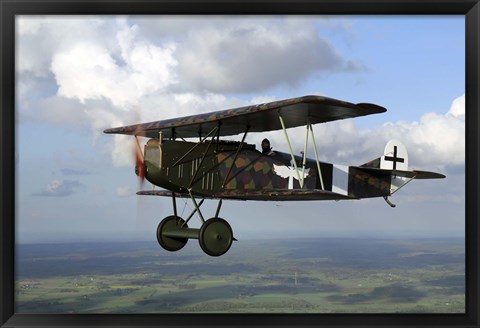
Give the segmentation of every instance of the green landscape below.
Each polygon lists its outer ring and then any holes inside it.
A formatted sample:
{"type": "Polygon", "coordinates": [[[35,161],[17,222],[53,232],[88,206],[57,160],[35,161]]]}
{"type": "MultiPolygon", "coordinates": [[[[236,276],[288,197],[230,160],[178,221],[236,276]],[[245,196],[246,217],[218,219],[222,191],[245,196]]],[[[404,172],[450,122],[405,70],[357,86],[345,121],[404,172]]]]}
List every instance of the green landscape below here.
{"type": "Polygon", "coordinates": [[[192,239],[183,250],[173,253],[167,252],[153,242],[91,243],[16,245],[16,267],[15,312],[20,313],[295,313],[465,313],[465,263],[464,240],[460,238],[429,239],[322,238],[318,239],[284,239],[260,241],[247,240],[235,242],[228,254],[217,258],[206,256],[192,239]]]}

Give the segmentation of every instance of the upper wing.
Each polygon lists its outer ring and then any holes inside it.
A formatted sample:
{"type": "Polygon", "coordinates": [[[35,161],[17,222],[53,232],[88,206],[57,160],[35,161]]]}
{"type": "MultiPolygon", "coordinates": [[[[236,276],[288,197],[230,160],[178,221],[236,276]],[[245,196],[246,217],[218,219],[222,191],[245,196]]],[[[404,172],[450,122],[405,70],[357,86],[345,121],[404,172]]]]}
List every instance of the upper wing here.
{"type": "Polygon", "coordinates": [[[245,132],[248,127],[248,132],[257,132],[277,130],[282,128],[278,117],[279,113],[284,120],[286,128],[303,126],[309,123],[314,124],[372,114],[386,112],[385,108],[377,105],[364,103],[355,104],[321,96],[306,96],[290,99],[220,111],[140,124],[108,129],[104,133],[117,134],[138,135],[156,139],[161,131],[164,138],[171,138],[174,132],[180,137],[187,138],[205,136],[215,127],[220,126],[219,136],[224,136],[240,134],[245,132]]]}

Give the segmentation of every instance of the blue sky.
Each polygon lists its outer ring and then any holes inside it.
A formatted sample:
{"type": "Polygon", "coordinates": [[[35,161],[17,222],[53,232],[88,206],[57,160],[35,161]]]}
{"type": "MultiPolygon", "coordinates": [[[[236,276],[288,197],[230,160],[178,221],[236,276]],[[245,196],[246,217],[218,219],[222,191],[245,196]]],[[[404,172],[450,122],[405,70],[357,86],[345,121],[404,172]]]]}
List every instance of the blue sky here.
{"type": "MultiPolygon", "coordinates": [[[[292,231],[299,236],[464,236],[464,118],[465,68],[464,17],[460,16],[246,17],[68,17],[20,16],[17,20],[17,145],[17,233],[19,242],[82,240],[154,240],[155,227],[163,217],[171,214],[171,200],[161,198],[135,196],[138,186],[131,159],[131,139],[102,134],[105,128],[198,113],[311,94],[318,94],[353,102],[372,102],[388,108],[387,113],[314,126],[321,159],[341,164],[357,165],[379,156],[390,137],[400,139],[409,151],[411,167],[442,172],[448,179],[414,182],[391,198],[398,208],[392,209],[381,199],[333,202],[298,202],[287,203],[225,202],[222,215],[232,226],[237,239],[292,236],[292,231]]],[[[286,151],[288,146],[278,132],[268,134],[275,149],[286,151]]],[[[252,133],[247,141],[258,144],[264,135],[252,133]]],[[[295,152],[303,148],[303,139],[292,138],[295,152]]],[[[189,212],[192,205],[179,202],[179,211],[189,212]]],[[[205,212],[214,211],[215,203],[208,203],[205,212]]]]}

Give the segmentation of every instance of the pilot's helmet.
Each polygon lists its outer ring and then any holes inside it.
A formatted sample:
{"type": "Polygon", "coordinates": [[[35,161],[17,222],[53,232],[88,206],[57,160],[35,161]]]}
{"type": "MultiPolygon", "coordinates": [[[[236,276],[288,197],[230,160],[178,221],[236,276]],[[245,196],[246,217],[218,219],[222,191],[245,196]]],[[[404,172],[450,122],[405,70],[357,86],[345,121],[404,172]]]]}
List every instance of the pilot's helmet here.
{"type": "Polygon", "coordinates": [[[263,139],[261,144],[262,150],[263,152],[267,152],[271,150],[270,143],[268,139],[266,138],[264,139],[263,139]]]}

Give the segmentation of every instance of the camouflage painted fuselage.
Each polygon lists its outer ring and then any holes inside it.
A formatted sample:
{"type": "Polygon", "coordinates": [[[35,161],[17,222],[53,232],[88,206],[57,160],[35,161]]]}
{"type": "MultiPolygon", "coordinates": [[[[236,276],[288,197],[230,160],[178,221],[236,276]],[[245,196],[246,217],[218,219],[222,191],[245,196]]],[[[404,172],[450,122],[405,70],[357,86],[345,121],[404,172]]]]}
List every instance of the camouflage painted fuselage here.
{"type": "MultiPolygon", "coordinates": [[[[187,193],[189,186],[194,195],[209,197],[216,197],[220,195],[226,195],[233,196],[258,191],[273,192],[277,195],[283,192],[285,196],[280,200],[306,200],[331,199],[364,198],[386,196],[390,194],[391,177],[387,175],[377,176],[369,172],[363,171],[361,167],[345,166],[320,162],[320,169],[324,188],[322,188],[316,160],[307,159],[305,169],[301,164],[303,158],[296,156],[298,172],[293,168],[290,154],[275,152],[271,155],[265,155],[255,149],[254,145],[244,144],[235,158],[240,142],[223,141],[213,142],[209,148],[207,143],[198,143],[173,140],[164,140],[160,148],[158,139],[150,139],[145,146],[145,153],[146,179],[156,185],[180,194],[187,193]],[[333,198],[318,198],[310,196],[302,197],[301,193],[289,198],[290,190],[324,190],[335,193],[333,198]],[[300,181],[303,174],[304,182],[302,189],[300,181]],[[191,150],[196,145],[195,149],[191,150]]],[[[266,198],[257,198],[262,201],[266,198]]]]}

